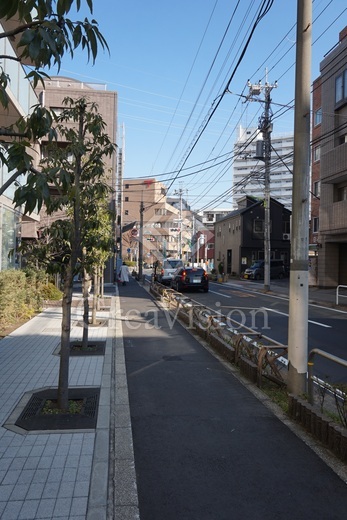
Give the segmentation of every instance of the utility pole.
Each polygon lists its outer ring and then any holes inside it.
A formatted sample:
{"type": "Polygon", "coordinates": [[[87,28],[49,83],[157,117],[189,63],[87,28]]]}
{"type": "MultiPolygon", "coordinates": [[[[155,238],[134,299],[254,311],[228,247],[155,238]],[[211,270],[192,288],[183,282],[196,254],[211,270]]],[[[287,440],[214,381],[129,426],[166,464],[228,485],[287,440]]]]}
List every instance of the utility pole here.
{"type": "Polygon", "coordinates": [[[140,206],[140,219],[139,240],[139,248],[138,269],[138,277],[140,281],[142,281],[143,271],[143,220],[144,206],[143,201],[141,201],[140,206]]]}
{"type": "Polygon", "coordinates": [[[290,284],[289,289],[289,318],[288,341],[288,360],[289,364],[288,381],[288,390],[296,395],[300,395],[306,391],[308,348],[308,264],[309,200],[310,156],[310,119],[311,59],[312,23],[312,0],[297,0],[296,76],[295,85],[294,140],[293,202],[292,207],[290,284]]]}
{"type": "Polygon", "coordinates": [[[178,256],[181,260],[182,256],[182,223],[183,225],[182,216],[182,200],[183,190],[180,188],[179,190],[175,190],[174,194],[179,196],[180,205],[179,206],[179,216],[180,230],[178,236],[178,256]]]}
{"type": "Polygon", "coordinates": [[[250,96],[259,96],[262,91],[264,91],[264,111],[262,115],[259,119],[258,127],[263,136],[262,149],[259,154],[257,149],[257,158],[264,161],[264,291],[270,291],[270,271],[271,249],[271,229],[270,206],[271,199],[270,192],[270,176],[271,154],[271,134],[273,126],[271,122],[272,115],[271,106],[271,98],[270,94],[273,88],[277,88],[277,81],[272,85],[268,83],[267,78],[267,71],[265,85],[260,82],[254,85],[249,82],[250,96]]]}
{"type": "Polygon", "coordinates": [[[122,130],[122,148],[118,148],[117,161],[116,186],[115,185],[116,193],[116,219],[117,217],[116,226],[116,262],[115,269],[118,274],[120,267],[122,263],[123,255],[123,237],[122,233],[123,221],[123,177],[125,154],[125,139],[124,124],[122,130]]]}

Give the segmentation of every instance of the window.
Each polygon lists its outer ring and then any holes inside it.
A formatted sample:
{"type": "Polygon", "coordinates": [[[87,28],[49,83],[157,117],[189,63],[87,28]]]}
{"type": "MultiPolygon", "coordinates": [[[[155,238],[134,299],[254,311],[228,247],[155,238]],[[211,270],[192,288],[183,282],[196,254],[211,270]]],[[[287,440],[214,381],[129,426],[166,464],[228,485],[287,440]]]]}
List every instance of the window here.
{"type": "Polygon", "coordinates": [[[129,189],[129,184],[125,184],[125,189],[129,189]]]}
{"type": "Polygon", "coordinates": [[[319,229],[319,217],[314,217],[313,220],[313,233],[318,233],[319,229]]]}
{"type": "Polygon", "coordinates": [[[342,73],[336,77],[335,82],[335,103],[338,104],[342,102],[347,100],[347,69],[342,73]]]}
{"type": "Polygon", "coordinates": [[[284,221],[282,224],[282,230],[284,234],[290,234],[290,221],[284,221]]]}
{"type": "Polygon", "coordinates": [[[314,114],[314,126],[316,126],[322,123],[322,109],[321,107],[317,109],[314,114]]]}
{"type": "Polygon", "coordinates": [[[347,200],[347,186],[342,186],[337,189],[337,197],[338,201],[342,201],[347,200]]]}
{"type": "Polygon", "coordinates": [[[320,197],[320,181],[316,181],[315,183],[314,181],[313,188],[313,195],[318,198],[320,197]]]}
{"type": "Polygon", "coordinates": [[[129,215],[129,211],[127,210],[125,210],[125,215],[129,215]]]}
{"type": "Polygon", "coordinates": [[[263,233],[264,231],[264,220],[257,219],[253,221],[253,228],[255,233],[263,233]]]}
{"type": "Polygon", "coordinates": [[[321,151],[321,147],[319,146],[318,146],[314,148],[313,153],[313,158],[314,162],[316,162],[320,160],[321,151]]]}
{"type": "Polygon", "coordinates": [[[167,209],[165,208],[158,208],[156,209],[155,210],[155,215],[166,215],[167,213],[167,209]]]}
{"type": "Polygon", "coordinates": [[[125,202],[129,202],[129,197],[125,197],[125,202]]]}

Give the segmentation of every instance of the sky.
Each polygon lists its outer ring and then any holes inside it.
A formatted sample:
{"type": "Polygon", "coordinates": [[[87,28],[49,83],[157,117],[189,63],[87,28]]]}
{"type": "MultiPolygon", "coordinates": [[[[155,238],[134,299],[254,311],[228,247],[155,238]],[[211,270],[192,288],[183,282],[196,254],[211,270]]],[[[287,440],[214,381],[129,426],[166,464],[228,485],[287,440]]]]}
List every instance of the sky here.
{"type": "MultiPolygon", "coordinates": [[[[72,62],[65,57],[59,74],[86,82],[107,84],[107,90],[118,92],[118,132],[117,143],[124,151],[124,178],[156,178],[167,186],[169,196],[181,190],[184,198],[195,211],[220,207],[231,209],[232,191],[233,146],[238,134],[239,126],[256,128],[263,109],[263,102],[246,100],[249,90],[247,83],[265,82],[266,77],[270,85],[278,84],[271,92],[273,117],[273,136],[293,133],[294,106],[297,0],[287,0],[132,0],[94,0],[93,16],[109,45],[110,53],[100,51],[94,65],[87,62],[86,54],[78,49],[72,62]]],[[[340,31],[347,25],[347,0],[313,0],[312,50],[311,73],[312,82],[319,74],[319,65],[325,54],[337,44],[340,31]]],[[[83,16],[92,17],[85,10],[83,16]]]]}

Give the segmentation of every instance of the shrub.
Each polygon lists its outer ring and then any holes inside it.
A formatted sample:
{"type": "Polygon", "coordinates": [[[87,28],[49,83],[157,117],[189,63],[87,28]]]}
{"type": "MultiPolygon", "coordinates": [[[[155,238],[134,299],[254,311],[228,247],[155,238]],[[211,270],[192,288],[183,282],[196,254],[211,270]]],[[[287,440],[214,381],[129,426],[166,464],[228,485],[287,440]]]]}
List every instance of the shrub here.
{"type": "Polygon", "coordinates": [[[40,294],[43,300],[60,300],[62,297],[62,292],[52,283],[50,282],[46,284],[41,286],[40,290],[40,294]]]}
{"type": "Polygon", "coordinates": [[[0,271],[0,329],[3,329],[19,321],[29,319],[35,314],[41,310],[43,300],[51,299],[52,300],[60,300],[63,294],[57,289],[53,283],[49,282],[47,274],[42,271],[36,271],[31,268],[26,270],[10,270],[0,271]]]}
{"type": "Polygon", "coordinates": [[[26,298],[26,277],[24,271],[12,270],[0,271],[0,327],[2,328],[17,321],[17,320],[26,318],[31,316],[33,312],[30,306],[27,305],[26,298]]]}

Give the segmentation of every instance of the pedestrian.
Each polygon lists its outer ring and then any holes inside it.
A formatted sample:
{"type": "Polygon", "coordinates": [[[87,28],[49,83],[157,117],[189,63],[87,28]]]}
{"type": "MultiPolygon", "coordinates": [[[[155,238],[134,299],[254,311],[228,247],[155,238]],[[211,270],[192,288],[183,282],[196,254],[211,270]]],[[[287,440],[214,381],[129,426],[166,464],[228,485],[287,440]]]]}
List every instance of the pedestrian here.
{"type": "Polygon", "coordinates": [[[121,281],[122,285],[126,285],[127,282],[129,282],[129,273],[128,266],[127,266],[124,261],[119,272],[119,280],[121,281]]]}

